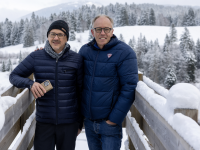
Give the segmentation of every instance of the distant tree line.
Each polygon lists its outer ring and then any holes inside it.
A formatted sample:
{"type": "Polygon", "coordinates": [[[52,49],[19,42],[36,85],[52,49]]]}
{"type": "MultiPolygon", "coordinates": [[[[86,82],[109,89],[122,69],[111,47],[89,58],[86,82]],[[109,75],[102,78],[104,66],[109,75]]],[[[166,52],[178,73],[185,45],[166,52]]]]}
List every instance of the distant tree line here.
{"type": "Polygon", "coordinates": [[[46,33],[49,25],[54,21],[60,19],[65,20],[69,24],[70,30],[70,35],[69,40],[76,40],[75,32],[79,33],[84,31],[90,29],[91,20],[98,14],[105,14],[110,16],[114,19],[114,23],[115,27],[124,26],[145,25],[170,26],[174,23],[174,26],[196,26],[200,25],[200,9],[194,9],[189,7],[179,6],[174,7],[172,6],[166,6],[150,4],[141,4],[137,5],[133,3],[129,5],[128,3],[122,4],[117,3],[115,4],[109,4],[108,6],[96,7],[95,5],[89,6],[85,5],[78,9],[72,12],[64,11],[58,14],[51,14],[48,18],[36,16],[33,11],[32,15],[30,19],[22,19],[18,22],[13,22],[6,18],[5,22],[0,22],[0,48],[7,46],[21,44],[25,47],[33,46],[35,41],[42,43],[46,41],[46,33]]]}
{"type": "MultiPolygon", "coordinates": [[[[189,30],[185,27],[184,33],[182,34],[180,39],[177,39],[177,32],[173,24],[170,28],[169,36],[167,33],[163,47],[159,45],[158,40],[152,41],[147,41],[145,36],[140,35],[136,43],[136,41],[134,37],[128,41],[129,46],[133,48],[137,55],[138,63],[139,70],[143,72],[145,76],[149,77],[152,80],[157,83],[164,85],[168,89],[175,84],[180,82],[189,83],[196,83],[197,72],[200,67],[200,40],[198,39],[195,43],[190,36],[189,30]],[[180,41],[180,44],[177,44],[178,40],[180,41]]],[[[123,41],[123,35],[120,35],[119,39],[123,41]]]]}

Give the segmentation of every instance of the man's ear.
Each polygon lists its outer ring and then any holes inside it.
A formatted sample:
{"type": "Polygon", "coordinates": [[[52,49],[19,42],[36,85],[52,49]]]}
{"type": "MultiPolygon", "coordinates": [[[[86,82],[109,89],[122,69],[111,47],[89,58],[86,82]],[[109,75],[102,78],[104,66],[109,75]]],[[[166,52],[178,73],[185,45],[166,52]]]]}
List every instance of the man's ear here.
{"type": "Polygon", "coordinates": [[[94,38],[94,31],[95,30],[91,29],[91,32],[94,38]]]}

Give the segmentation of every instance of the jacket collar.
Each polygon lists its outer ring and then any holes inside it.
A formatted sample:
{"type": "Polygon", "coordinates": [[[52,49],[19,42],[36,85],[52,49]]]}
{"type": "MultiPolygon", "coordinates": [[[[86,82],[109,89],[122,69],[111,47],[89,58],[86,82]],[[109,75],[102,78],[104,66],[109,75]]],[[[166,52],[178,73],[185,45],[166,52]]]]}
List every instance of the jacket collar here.
{"type": "Polygon", "coordinates": [[[90,43],[89,41],[88,46],[92,46],[93,48],[93,49],[97,50],[101,50],[104,51],[109,49],[116,45],[119,41],[117,37],[113,34],[113,35],[110,40],[103,48],[104,49],[99,49],[96,43],[95,37],[90,43]]]}

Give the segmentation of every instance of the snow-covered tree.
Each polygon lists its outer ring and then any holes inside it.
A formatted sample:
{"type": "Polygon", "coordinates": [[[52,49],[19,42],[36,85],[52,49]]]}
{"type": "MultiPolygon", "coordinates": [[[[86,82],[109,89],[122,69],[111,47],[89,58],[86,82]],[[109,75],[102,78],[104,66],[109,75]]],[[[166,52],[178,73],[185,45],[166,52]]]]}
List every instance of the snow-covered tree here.
{"type": "Polygon", "coordinates": [[[6,67],[6,71],[11,71],[12,66],[11,68],[11,66],[12,64],[10,59],[9,59],[7,64],[6,67]]]}
{"type": "Polygon", "coordinates": [[[156,20],[154,11],[151,7],[149,15],[149,25],[155,25],[156,24],[156,20]]]}
{"type": "Polygon", "coordinates": [[[4,37],[5,41],[5,46],[10,46],[11,45],[11,41],[10,41],[12,26],[12,22],[10,21],[6,18],[5,25],[5,39],[4,37]]]}
{"type": "Polygon", "coordinates": [[[197,68],[200,69],[200,40],[198,38],[196,45],[195,49],[196,47],[196,56],[197,64],[197,68]]]}
{"type": "Polygon", "coordinates": [[[23,34],[23,47],[27,47],[34,46],[34,42],[33,31],[31,24],[30,26],[28,22],[25,26],[23,34]]]}
{"type": "Polygon", "coordinates": [[[0,48],[4,47],[5,45],[4,37],[3,32],[3,30],[1,24],[0,25],[0,48]]]}
{"type": "Polygon", "coordinates": [[[141,16],[137,22],[138,25],[149,25],[149,18],[148,20],[149,16],[148,18],[148,13],[145,11],[143,11],[141,16]]]}
{"type": "Polygon", "coordinates": [[[13,24],[13,26],[11,31],[10,42],[11,40],[11,45],[15,45],[19,44],[19,40],[18,35],[19,31],[18,33],[18,26],[16,22],[13,24]]]}
{"type": "Polygon", "coordinates": [[[120,10],[120,25],[118,26],[125,26],[129,25],[128,19],[129,20],[128,14],[126,9],[123,5],[120,10]]]}
{"type": "Polygon", "coordinates": [[[133,39],[130,39],[128,44],[134,51],[134,44],[132,40],[133,39]]]}
{"type": "Polygon", "coordinates": [[[76,35],[74,30],[71,30],[69,34],[69,41],[73,41],[76,40],[76,35]]]}
{"type": "Polygon", "coordinates": [[[195,26],[195,16],[194,12],[192,8],[191,7],[188,11],[187,20],[187,26],[195,26]]]}
{"type": "Polygon", "coordinates": [[[21,50],[19,54],[19,59],[18,63],[20,64],[22,61],[23,60],[21,50]]]}
{"type": "Polygon", "coordinates": [[[76,31],[76,27],[77,23],[76,25],[76,19],[74,13],[71,13],[70,18],[70,30],[72,30],[76,31]]]}
{"type": "Polygon", "coordinates": [[[18,39],[19,43],[23,43],[22,36],[23,38],[23,34],[25,23],[23,19],[21,19],[19,24],[18,33],[18,39]]]}
{"type": "Polygon", "coordinates": [[[168,52],[169,50],[170,41],[169,38],[168,34],[166,34],[165,41],[163,48],[163,49],[164,52],[168,52]]]}
{"type": "Polygon", "coordinates": [[[175,27],[173,23],[170,28],[170,32],[169,36],[170,44],[174,44],[177,40],[177,29],[176,31],[175,27]]]}
{"type": "Polygon", "coordinates": [[[76,23],[77,21],[77,24],[76,29],[77,33],[83,32],[83,21],[81,13],[79,13],[78,17],[76,23]]]}
{"type": "Polygon", "coordinates": [[[174,84],[175,86],[175,84],[177,80],[177,79],[175,71],[175,66],[171,65],[169,65],[167,69],[167,74],[165,78],[164,84],[167,89],[170,89],[174,84]]]}
{"type": "Polygon", "coordinates": [[[6,67],[4,62],[3,60],[2,65],[1,71],[4,72],[6,71],[6,67]]]}
{"type": "Polygon", "coordinates": [[[125,42],[125,41],[122,34],[120,34],[119,40],[123,42],[125,42]]]}

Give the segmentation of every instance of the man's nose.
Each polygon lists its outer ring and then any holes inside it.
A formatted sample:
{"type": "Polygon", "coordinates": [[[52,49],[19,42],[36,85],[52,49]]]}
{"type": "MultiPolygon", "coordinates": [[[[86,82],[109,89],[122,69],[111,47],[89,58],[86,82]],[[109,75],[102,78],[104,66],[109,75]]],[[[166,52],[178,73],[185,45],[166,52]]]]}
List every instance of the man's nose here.
{"type": "Polygon", "coordinates": [[[101,34],[105,34],[104,29],[102,29],[101,34]]]}
{"type": "Polygon", "coordinates": [[[57,35],[53,38],[57,40],[58,38],[59,40],[58,36],[59,35],[57,35]]]}

